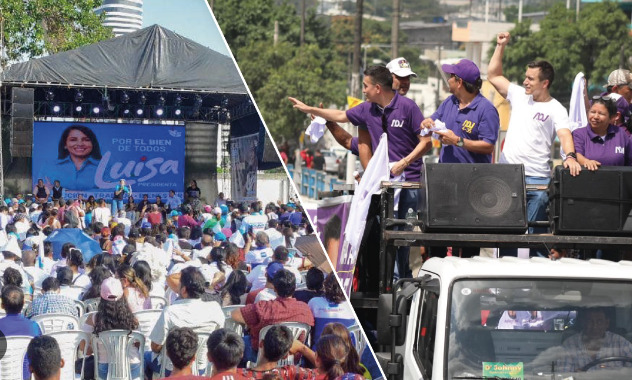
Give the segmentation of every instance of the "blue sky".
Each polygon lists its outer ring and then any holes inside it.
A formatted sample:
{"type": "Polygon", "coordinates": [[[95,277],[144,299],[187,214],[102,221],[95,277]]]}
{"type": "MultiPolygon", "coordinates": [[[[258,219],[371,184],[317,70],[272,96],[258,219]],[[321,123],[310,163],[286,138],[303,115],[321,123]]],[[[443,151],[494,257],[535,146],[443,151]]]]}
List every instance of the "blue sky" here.
{"type": "Polygon", "coordinates": [[[143,27],[145,27],[157,24],[225,55],[230,56],[230,52],[226,46],[223,37],[210,12],[206,0],[144,0],[143,9],[143,27]]]}

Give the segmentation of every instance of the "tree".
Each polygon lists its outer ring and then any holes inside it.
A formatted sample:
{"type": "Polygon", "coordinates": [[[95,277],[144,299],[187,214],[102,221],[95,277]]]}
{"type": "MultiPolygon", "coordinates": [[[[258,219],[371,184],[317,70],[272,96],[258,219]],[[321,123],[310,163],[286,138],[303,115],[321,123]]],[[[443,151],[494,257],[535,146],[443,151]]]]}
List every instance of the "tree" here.
{"type": "MultiPolygon", "coordinates": [[[[575,21],[575,10],[566,10],[563,4],[557,4],[551,7],[549,13],[541,23],[539,32],[530,32],[528,23],[517,24],[512,33],[510,44],[505,53],[503,64],[505,77],[520,84],[524,78],[524,74],[527,62],[544,58],[551,63],[556,70],[554,83],[551,88],[551,94],[563,103],[568,101],[574,77],[580,71],[584,73],[587,79],[601,85],[605,83],[608,74],[618,67],[620,52],[629,49],[632,45],[632,38],[629,34],[627,17],[617,4],[610,2],[585,4],[580,12],[579,20],[575,21]]],[[[490,57],[494,50],[490,50],[490,57]]]]}
{"type": "Polygon", "coordinates": [[[330,50],[322,49],[313,44],[303,46],[292,58],[286,61],[284,65],[273,71],[264,84],[255,94],[255,98],[262,112],[266,124],[275,140],[280,143],[281,139],[296,139],[305,128],[309,122],[308,118],[302,113],[295,110],[287,99],[288,96],[295,96],[307,104],[318,105],[321,101],[326,107],[333,104],[342,107],[346,101],[346,80],[344,80],[346,72],[346,65],[331,59],[332,55],[330,50]]]}
{"type": "Polygon", "coordinates": [[[102,0],[2,0],[0,16],[4,24],[4,39],[2,43],[5,49],[5,56],[2,61],[3,66],[9,61],[16,61],[72,49],[112,37],[112,32],[109,28],[102,25],[102,17],[94,13],[94,9],[102,4],[102,0]]]}

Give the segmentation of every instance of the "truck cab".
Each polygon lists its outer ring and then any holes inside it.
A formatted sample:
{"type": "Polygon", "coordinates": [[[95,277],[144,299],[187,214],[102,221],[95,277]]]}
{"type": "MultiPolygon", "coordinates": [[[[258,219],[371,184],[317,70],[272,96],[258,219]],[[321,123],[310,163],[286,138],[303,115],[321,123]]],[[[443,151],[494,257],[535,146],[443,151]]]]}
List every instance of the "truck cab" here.
{"type": "Polygon", "coordinates": [[[423,266],[417,278],[400,280],[393,288],[393,293],[380,295],[378,310],[378,326],[390,326],[378,330],[378,340],[382,347],[390,346],[387,354],[382,353],[382,366],[389,379],[632,379],[632,261],[613,262],[594,259],[590,260],[563,259],[556,261],[543,258],[522,259],[511,257],[497,259],[478,257],[467,259],[449,257],[429,259],[423,266]]]}

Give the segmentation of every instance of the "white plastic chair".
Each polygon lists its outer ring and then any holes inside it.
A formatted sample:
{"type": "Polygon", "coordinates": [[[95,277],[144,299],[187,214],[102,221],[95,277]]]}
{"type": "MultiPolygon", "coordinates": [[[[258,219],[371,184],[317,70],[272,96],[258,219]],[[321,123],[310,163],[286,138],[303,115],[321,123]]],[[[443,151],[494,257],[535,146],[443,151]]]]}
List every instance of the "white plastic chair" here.
{"type": "MultiPolygon", "coordinates": [[[[165,297],[163,297],[167,300],[167,304],[170,305],[178,298],[178,294],[177,294],[170,288],[168,286],[165,292],[165,297]]],[[[152,306],[153,308],[153,303],[152,306]]]]}
{"type": "Polygon", "coordinates": [[[32,302],[28,300],[25,300],[23,306],[21,313],[22,315],[26,316],[27,312],[29,309],[32,302]]]}
{"type": "Polygon", "coordinates": [[[150,296],[151,304],[152,309],[156,309],[161,310],[159,309],[164,309],[164,307],[168,305],[167,299],[165,297],[157,296],[152,296],[154,295],[150,296]]]}
{"type": "Polygon", "coordinates": [[[86,311],[86,310],[85,306],[83,302],[79,300],[72,300],[74,301],[77,308],[78,316],[80,317],[84,315],[86,311]]]}
{"type": "Polygon", "coordinates": [[[84,374],[84,363],[82,363],[81,372],[80,374],[75,374],[75,368],[74,364],[77,359],[84,358],[86,357],[91,335],[82,331],[57,331],[59,332],[46,333],[55,339],[60,347],[61,355],[66,364],[61,370],[61,379],[82,379],[84,374]],[[83,341],[85,347],[80,351],[80,346],[83,341]]]}
{"type": "Polygon", "coordinates": [[[362,357],[362,353],[366,347],[367,343],[365,339],[360,326],[356,324],[348,327],[349,334],[351,335],[354,345],[359,357],[362,357]]]}
{"type": "Polygon", "coordinates": [[[32,337],[26,336],[10,336],[6,338],[6,351],[4,355],[0,360],[0,380],[14,380],[23,378],[23,365],[24,359],[28,345],[32,339],[32,337]]]}
{"type": "Polygon", "coordinates": [[[88,299],[83,301],[85,308],[85,312],[87,313],[95,311],[97,312],[100,301],[100,297],[96,297],[98,298],[94,298],[88,299]]]}
{"type": "Polygon", "coordinates": [[[48,314],[43,314],[37,315],[32,317],[31,320],[39,324],[43,334],[46,334],[54,332],[79,330],[80,326],[78,318],[68,314],[56,313],[52,313],[48,314]]]}
{"type": "MultiPolygon", "coordinates": [[[[132,378],[128,353],[128,349],[136,343],[139,343],[139,350],[143,350],[145,343],[145,338],[139,331],[119,330],[109,330],[92,336],[92,345],[94,353],[95,371],[95,379],[104,380],[98,378],[98,365],[99,361],[97,345],[99,341],[103,346],[107,352],[108,362],[108,372],[105,380],[128,380],[132,378]]],[[[144,354],[140,352],[140,359],[141,377],[143,376],[144,360],[144,354]]]]}
{"type": "Polygon", "coordinates": [[[83,330],[83,326],[85,326],[87,320],[93,318],[92,316],[97,314],[97,311],[93,311],[93,312],[86,313],[82,315],[79,319],[79,324],[80,328],[79,329],[83,330]]]}
{"type": "Polygon", "coordinates": [[[237,333],[238,334],[243,337],[244,326],[232,319],[232,312],[237,309],[244,307],[244,305],[234,305],[230,306],[221,307],[225,317],[225,321],[224,328],[226,328],[237,333]]]}
{"type": "MultiPolygon", "coordinates": [[[[283,322],[276,324],[267,326],[260,330],[259,335],[259,340],[260,342],[264,339],[266,334],[271,327],[280,325],[289,328],[295,340],[299,340],[305,344],[308,345],[310,331],[311,327],[307,324],[296,322],[283,322]]],[[[286,358],[282,359],[277,362],[277,366],[279,367],[287,365],[295,365],[294,360],[294,355],[288,355],[286,358]]],[[[257,364],[261,364],[263,359],[263,350],[258,350],[257,364]]]]}
{"type": "MultiPolygon", "coordinates": [[[[143,335],[148,337],[155,325],[163,310],[151,309],[153,310],[144,310],[133,313],[137,319],[139,324],[138,329],[143,335]]],[[[146,339],[145,351],[151,351],[150,339],[146,339]]]]}
{"type": "MultiPolygon", "coordinates": [[[[195,327],[191,327],[198,337],[198,347],[196,353],[196,358],[192,366],[192,373],[195,375],[199,374],[200,370],[204,369],[203,376],[210,376],[211,372],[211,364],[208,360],[207,353],[207,342],[211,333],[220,328],[220,326],[216,323],[213,322],[208,325],[195,327]]],[[[173,370],[173,365],[166,352],[166,345],[163,345],[161,353],[162,358],[160,374],[160,378],[164,378],[166,369],[173,370]]]]}

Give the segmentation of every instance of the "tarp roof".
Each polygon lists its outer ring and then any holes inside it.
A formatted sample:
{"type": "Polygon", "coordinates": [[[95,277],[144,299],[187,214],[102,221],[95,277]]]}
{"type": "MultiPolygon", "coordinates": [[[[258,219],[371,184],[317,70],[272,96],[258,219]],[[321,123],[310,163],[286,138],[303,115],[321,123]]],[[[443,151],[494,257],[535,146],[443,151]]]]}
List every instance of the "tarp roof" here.
{"type": "Polygon", "coordinates": [[[154,25],[135,32],[68,51],[12,65],[3,75],[3,84],[22,84],[26,83],[51,85],[146,89],[187,90],[220,93],[247,94],[246,89],[233,60],[230,58],[160,26],[154,25]]]}

